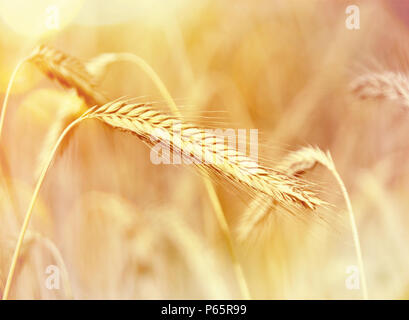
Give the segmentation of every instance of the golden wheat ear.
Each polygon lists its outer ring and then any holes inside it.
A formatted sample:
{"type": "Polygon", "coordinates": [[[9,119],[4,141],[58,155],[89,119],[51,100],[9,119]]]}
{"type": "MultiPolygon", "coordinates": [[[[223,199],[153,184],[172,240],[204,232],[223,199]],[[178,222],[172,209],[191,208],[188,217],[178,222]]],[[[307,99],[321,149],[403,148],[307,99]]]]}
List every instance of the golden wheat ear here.
{"type": "Polygon", "coordinates": [[[374,99],[382,101],[390,100],[399,104],[406,108],[409,108],[409,79],[407,75],[402,73],[389,72],[377,73],[373,72],[358,77],[353,81],[351,82],[350,89],[359,99],[374,99]]]}
{"type": "Polygon", "coordinates": [[[112,127],[132,133],[142,140],[153,146],[159,141],[170,150],[176,150],[186,159],[193,164],[202,172],[209,175],[214,174],[251,193],[261,193],[273,198],[275,202],[288,210],[300,208],[314,209],[324,203],[317,198],[307,184],[301,180],[290,176],[278,170],[268,170],[260,166],[252,159],[236,150],[226,146],[223,138],[206,130],[184,122],[177,118],[162,113],[145,104],[139,104],[117,101],[100,107],[87,114],[87,118],[94,118],[100,120],[112,127]],[[179,128],[176,133],[173,128],[179,128]],[[203,159],[210,159],[213,161],[207,161],[203,159]]]}

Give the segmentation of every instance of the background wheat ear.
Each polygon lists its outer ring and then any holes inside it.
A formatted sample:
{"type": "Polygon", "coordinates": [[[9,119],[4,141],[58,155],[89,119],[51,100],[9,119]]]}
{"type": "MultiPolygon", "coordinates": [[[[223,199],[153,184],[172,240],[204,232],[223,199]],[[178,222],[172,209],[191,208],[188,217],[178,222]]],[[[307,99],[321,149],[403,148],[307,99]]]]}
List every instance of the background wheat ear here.
{"type": "Polygon", "coordinates": [[[290,175],[300,175],[304,173],[309,170],[313,169],[318,163],[330,170],[334,170],[334,164],[331,156],[329,152],[323,152],[320,148],[316,147],[308,146],[310,147],[304,147],[296,151],[291,152],[282,159],[277,166],[277,168],[290,175]]]}
{"type": "Polygon", "coordinates": [[[58,82],[65,88],[74,89],[80,97],[84,99],[85,103],[90,107],[96,105],[101,105],[109,101],[98,89],[95,78],[87,71],[83,63],[79,60],[47,45],[39,45],[26,57],[21,60],[15,68],[10,78],[6,92],[0,116],[0,140],[6,114],[8,101],[12,86],[18,71],[25,62],[29,62],[33,63],[49,78],[58,82]]]}
{"type": "Polygon", "coordinates": [[[345,186],[336,168],[329,151],[324,152],[317,147],[304,147],[286,156],[278,166],[281,170],[286,171],[290,174],[294,175],[302,173],[313,168],[316,164],[320,164],[327,168],[335,178],[339,185],[346,203],[353,236],[357,259],[361,277],[363,298],[368,300],[368,295],[366,282],[366,278],[362,255],[359,235],[351,202],[345,186]]]}
{"type": "Polygon", "coordinates": [[[107,102],[107,98],[101,93],[97,87],[97,81],[93,75],[88,72],[83,62],[58,50],[46,45],[39,45],[29,56],[28,60],[36,65],[51,79],[55,80],[65,88],[75,91],[84,101],[85,105],[80,101],[62,106],[45,139],[42,148],[40,152],[35,171],[35,176],[38,176],[41,172],[49,153],[52,149],[59,136],[67,126],[84,112],[86,107],[90,107],[97,104],[101,105],[107,102]]]}
{"type": "MultiPolygon", "coordinates": [[[[58,50],[46,45],[39,45],[32,51],[30,55],[20,61],[16,67],[10,79],[3,104],[0,117],[0,138],[1,140],[2,130],[6,113],[8,98],[10,94],[12,85],[19,69],[23,63],[28,62],[34,63],[47,77],[58,82],[65,88],[75,90],[78,96],[84,100],[87,107],[95,105],[101,105],[109,101],[98,89],[94,76],[89,73],[81,61],[58,50]]],[[[71,105],[63,106],[62,110],[58,113],[56,121],[53,122],[49,132],[44,142],[35,171],[36,176],[40,173],[48,152],[52,149],[58,137],[66,126],[84,111],[81,103],[71,105]]],[[[0,168],[0,172],[5,171],[4,168],[0,168]]]]}
{"type": "Polygon", "coordinates": [[[350,85],[350,89],[359,99],[375,99],[383,101],[388,100],[395,102],[406,108],[409,108],[409,80],[407,75],[399,72],[384,72],[380,73],[372,72],[360,76],[353,80],[350,85]]]}
{"type": "MultiPolygon", "coordinates": [[[[270,198],[263,195],[258,195],[249,205],[243,213],[236,229],[238,240],[242,242],[247,241],[254,235],[259,235],[261,230],[266,229],[271,215],[275,213],[275,203],[270,198]]],[[[294,152],[292,152],[282,159],[275,168],[279,171],[289,175],[298,177],[307,171],[312,170],[319,162],[328,168],[333,168],[328,154],[326,154],[318,148],[306,147],[294,152]]]]}
{"type": "Polygon", "coordinates": [[[40,68],[50,79],[54,79],[64,87],[75,89],[78,95],[83,98],[88,106],[99,105],[106,103],[109,100],[98,90],[95,78],[87,71],[83,62],[56,49],[46,45],[41,45],[34,49],[28,60],[40,68]]]}
{"type": "Polygon", "coordinates": [[[236,231],[238,241],[243,242],[248,241],[255,233],[259,234],[254,230],[258,230],[257,226],[266,224],[266,218],[275,213],[270,212],[274,210],[274,204],[271,198],[262,194],[261,196],[253,200],[252,200],[241,217],[236,231]]]}

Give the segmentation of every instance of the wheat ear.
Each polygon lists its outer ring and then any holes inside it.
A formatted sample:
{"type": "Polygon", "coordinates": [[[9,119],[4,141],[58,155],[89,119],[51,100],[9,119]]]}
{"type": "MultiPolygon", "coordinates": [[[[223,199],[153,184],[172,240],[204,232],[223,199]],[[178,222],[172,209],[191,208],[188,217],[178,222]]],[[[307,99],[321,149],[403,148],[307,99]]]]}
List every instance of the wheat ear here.
{"type": "MultiPolygon", "coordinates": [[[[266,220],[270,215],[274,207],[271,198],[261,195],[253,200],[246,209],[239,222],[237,229],[238,240],[242,242],[248,240],[257,225],[264,225],[266,220]]],[[[313,152],[307,148],[289,154],[276,168],[292,176],[298,176],[306,171],[314,168],[317,163],[317,156],[323,157],[318,153],[313,156],[313,152]],[[308,152],[309,156],[306,156],[308,152]]]]}
{"type": "Polygon", "coordinates": [[[351,91],[362,99],[368,99],[389,100],[397,102],[406,108],[409,108],[409,79],[407,75],[402,73],[389,72],[377,73],[373,72],[357,77],[351,84],[351,91]]]}
{"type": "Polygon", "coordinates": [[[98,119],[113,127],[133,133],[148,144],[154,146],[159,141],[170,149],[179,151],[182,156],[192,162],[202,171],[209,174],[213,173],[222,177],[226,180],[239,185],[250,191],[265,194],[273,198],[276,204],[290,210],[296,210],[296,208],[304,208],[313,209],[324,203],[317,198],[304,181],[290,176],[276,169],[268,169],[258,166],[256,162],[240,152],[225,145],[223,138],[204,129],[185,123],[178,118],[166,115],[145,104],[128,103],[127,101],[114,101],[92,110],[86,117],[98,119]],[[180,131],[174,132],[172,128],[178,127],[180,131]],[[212,159],[212,161],[203,161],[203,159],[212,159]]]}
{"type": "MultiPolygon", "coordinates": [[[[171,95],[157,74],[146,61],[140,57],[130,53],[124,53],[107,53],[97,56],[86,64],[86,70],[97,79],[101,79],[105,73],[108,65],[120,61],[127,61],[136,64],[153,82],[169,106],[174,115],[179,117],[182,116],[171,95]]],[[[216,191],[213,184],[209,178],[204,175],[203,182],[208,194],[220,228],[227,244],[227,247],[233,263],[233,267],[238,281],[241,293],[246,300],[251,298],[246,280],[245,279],[243,271],[235,252],[229,227],[216,191]]]]}
{"type": "Polygon", "coordinates": [[[365,272],[361,249],[358,230],[355,219],[355,217],[350,199],[344,183],[336,169],[335,165],[329,151],[325,153],[317,147],[305,147],[289,154],[279,165],[279,169],[287,172],[292,175],[296,175],[311,169],[317,164],[320,164],[327,168],[335,178],[339,185],[346,203],[351,227],[353,235],[355,250],[361,277],[363,298],[367,301],[368,295],[365,272]]]}
{"type": "Polygon", "coordinates": [[[97,85],[94,78],[86,69],[83,62],[56,49],[45,45],[39,45],[33,52],[30,57],[29,61],[33,63],[43,71],[50,79],[54,79],[64,87],[67,88],[74,88],[79,96],[82,97],[88,106],[101,105],[108,101],[106,97],[97,89],[97,85]]]}
{"type": "Polygon", "coordinates": [[[66,88],[71,88],[75,89],[78,95],[84,99],[88,106],[101,105],[109,101],[103,94],[98,91],[95,79],[86,69],[84,64],[79,60],[47,45],[40,45],[33,50],[30,55],[20,61],[15,68],[10,78],[3,103],[0,119],[0,140],[7,108],[8,100],[11,90],[13,84],[18,71],[25,62],[29,62],[34,63],[48,77],[56,81],[66,88]]]}

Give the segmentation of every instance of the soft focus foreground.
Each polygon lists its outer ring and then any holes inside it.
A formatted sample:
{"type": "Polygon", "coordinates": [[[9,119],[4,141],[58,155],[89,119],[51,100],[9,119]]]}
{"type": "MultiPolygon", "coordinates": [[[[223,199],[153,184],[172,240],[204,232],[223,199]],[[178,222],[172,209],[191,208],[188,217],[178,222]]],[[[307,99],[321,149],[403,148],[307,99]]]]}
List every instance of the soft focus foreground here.
{"type": "MultiPolygon", "coordinates": [[[[140,56],[155,70],[174,98],[185,120],[209,127],[259,129],[259,161],[275,167],[291,150],[314,144],[329,151],[349,192],[358,227],[370,299],[409,299],[409,242],[408,191],[409,122],[408,109],[398,103],[374,99],[362,100],[351,92],[350,85],[358,77],[372,71],[408,72],[409,49],[402,45],[408,35],[409,21],[402,1],[355,1],[360,10],[360,30],[349,30],[345,24],[347,3],[332,1],[204,1],[104,1],[42,1],[29,5],[24,1],[0,1],[0,89],[3,95],[14,67],[39,43],[47,43],[84,61],[106,52],[129,52],[140,56]]],[[[192,167],[180,165],[155,165],[151,161],[149,148],[132,135],[114,130],[96,121],[86,121],[73,131],[51,167],[37,201],[16,270],[9,297],[15,299],[179,299],[225,299],[242,297],[229,250],[202,179],[192,167]],[[58,271],[59,288],[50,288],[49,276],[58,271]]],[[[242,241],[240,221],[254,195],[235,189],[222,181],[213,181],[232,234],[233,245],[252,299],[358,299],[363,296],[356,282],[358,264],[344,200],[335,179],[320,165],[303,177],[320,188],[322,198],[331,205],[317,209],[320,219],[306,210],[296,217],[277,207],[261,225],[255,225],[251,236],[242,241]]],[[[83,102],[73,91],[64,89],[49,80],[34,65],[26,64],[18,74],[9,101],[9,109],[1,139],[0,230],[0,294],[3,292],[14,248],[38,175],[39,156],[50,129],[62,108],[84,109],[83,102]]],[[[126,96],[157,103],[158,108],[167,111],[169,107],[149,77],[138,67],[126,61],[110,65],[99,86],[109,99],[126,96]]]]}

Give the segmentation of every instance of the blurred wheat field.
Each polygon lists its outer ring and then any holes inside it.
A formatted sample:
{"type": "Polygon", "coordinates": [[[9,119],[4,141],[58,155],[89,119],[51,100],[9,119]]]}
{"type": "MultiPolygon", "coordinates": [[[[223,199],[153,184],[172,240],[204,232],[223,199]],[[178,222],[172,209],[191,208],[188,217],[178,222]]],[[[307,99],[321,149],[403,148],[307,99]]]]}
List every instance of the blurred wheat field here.
{"type": "MultiPolygon", "coordinates": [[[[94,0],[61,1],[46,0],[28,5],[24,1],[0,2],[0,89],[3,100],[14,67],[39,44],[45,43],[85,63],[104,53],[131,53],[143,59],[157,74],[172,96],[184,120],[210,127],[259,129],[259,158],[274,168],[292,152],[307,146],[328,150],[349,194],[356,220],[370,299],[409,299],[409,224],[407,191],[409,187],[408,146],[409,120],[406,97],[409,49],[404,44],[409,32],[409,15],[404,1],[355,1],[360,10],[360,30],[349,30],[345,25],[347,2],[262,0],[256,4],[248,0],[154,1],[105,1],[103,5],[94,0]],[[366,75],[400,74],[391,90],[381,80],[367,79],[366,75]],[[57,29],[44,25],[49,6],[60,12],[57,29]]],[[[295,217],[279,206],[271,205],[261,223],[255,223],[250,237],[241,237],[243,217],[256,197],[219,179],[211,180],[225,216],[232,241],[230,248],[203,179],[192,167],[180,165],[154,165],[150,159],[150,149],[133,135],[116,130],[98,121],[86,120],[72,130],[57,154],[46,176],[38,197],[19,257],[9,295],[13,299],[239,299],[244,296],[235,273],[233,250],[252,299],[362,299],[362,288],[348,289],[349,270],[358,266],[354,240],[343,195],[331,172],[317,164],[301,177],[318,188],[320,198],[328,204],[312,212],[304,207],[295,217]],[[60,290],[51,290],[46,287],[49,266],[56,266],[60,272],[60,290]]],[[[90,107],[77,91],[59,85],[33,64],[26,62],[19,71],[12,88],[0,143],[0,292],[3,296],[16,242],[39,175],[40,156],[52,129],[59,120],[64,127],[90,107]],[[67,109],[72,117],[64,117],[67,109]]],[[[150,102],[161,111],[171,113],[171,107],[147,73],[129,60],[108,64],[99,80],[98,89],[108,101],[123,97],[135,98],[140,102],[150,102]]]]}

